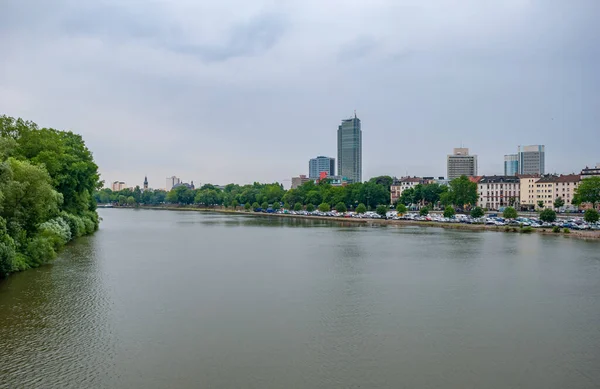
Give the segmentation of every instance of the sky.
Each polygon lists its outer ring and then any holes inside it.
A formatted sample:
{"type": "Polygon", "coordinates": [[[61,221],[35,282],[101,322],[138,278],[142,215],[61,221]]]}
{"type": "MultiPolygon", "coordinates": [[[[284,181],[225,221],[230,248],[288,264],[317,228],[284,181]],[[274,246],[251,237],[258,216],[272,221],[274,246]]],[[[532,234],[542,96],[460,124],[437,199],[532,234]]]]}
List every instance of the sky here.
{"type": "Polygon", "coordinates": [[[106,182],[124,181],[130,186],[141,185],[146,174],[152,188],[165,187],[165,177],[176,175],[186,182],[223,184],[278,181],[289,187],[291,177],[308,173],[308,160],[318,155],[337,157],[337,126],[356,111],[363,129],[363,179],[380,175],[446,176],[446,155],[462,145],[478,156],[479,174],[503,174],[503,154],[516,153],[518,145],[541,144],[546,145],[546,172],[573,173],[600,161],[600,30],[598,26],[599,0],[369,0],[279,0],[160,1],[124,0],[0,0],[0,113],[31,120],[42,126],[82,133],[106,182]]]}

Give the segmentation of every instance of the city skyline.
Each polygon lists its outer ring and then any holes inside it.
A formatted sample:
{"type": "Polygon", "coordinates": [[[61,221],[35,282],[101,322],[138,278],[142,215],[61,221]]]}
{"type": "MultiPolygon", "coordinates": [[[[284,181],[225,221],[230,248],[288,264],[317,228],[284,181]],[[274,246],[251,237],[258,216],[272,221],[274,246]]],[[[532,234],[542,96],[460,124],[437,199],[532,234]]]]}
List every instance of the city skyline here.
{"type": "Polygon", "coordinates": [[[288,182],[291,176],[305,173],[307,158],[319,154],[337,156],[335,127],[356,108],[364,125],[362,180],[379,175],[445,176],[447,150],[464,142],[478,157],[479,174],[503,174],[503,155],[514,152],[516,144],[544,144],[548,153],[545,172],[573,173],[599,162],[597,130],[600,74],[596,71],[595,19],[600,7],[598,1],[558,2],[424,2],[383,0],[374,4],[355,2],[338,7],[320,7],[319,3],[294,0],[285,3],[225,1],[210,5],[185,1],[153,2],[143,7],[113,0],[96,3],[59,0],[37,5],[35,13],[26,1],[6,0],[0,18],[0,42],[4,55],[0,83],[0,106],[7,115],[33,120],[41,126],[70,130],[82,135],[93,154],[106,183],[117,180],[140,184],[145,174],[153,188],[173,174],[194,182],[288,182]],[[578,137],[574,147],[563,143],[565,132],[578,137]]]}

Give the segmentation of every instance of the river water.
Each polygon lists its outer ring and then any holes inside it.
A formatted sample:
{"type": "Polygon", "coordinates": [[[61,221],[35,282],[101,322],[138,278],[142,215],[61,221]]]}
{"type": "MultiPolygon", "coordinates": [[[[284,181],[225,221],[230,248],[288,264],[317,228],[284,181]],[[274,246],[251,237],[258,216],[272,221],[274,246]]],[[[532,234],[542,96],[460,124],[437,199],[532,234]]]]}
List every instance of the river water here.
{"type": "Polygon", "coordinates": [[[166,211],[103,209],[101,230],[68,246],[54,264],[15,275],[0,283],[0,388],[488,388],[600,388],[600,243],[561,237],[447,230],[427,227],[365,226],[304,220],[166,211]]]}

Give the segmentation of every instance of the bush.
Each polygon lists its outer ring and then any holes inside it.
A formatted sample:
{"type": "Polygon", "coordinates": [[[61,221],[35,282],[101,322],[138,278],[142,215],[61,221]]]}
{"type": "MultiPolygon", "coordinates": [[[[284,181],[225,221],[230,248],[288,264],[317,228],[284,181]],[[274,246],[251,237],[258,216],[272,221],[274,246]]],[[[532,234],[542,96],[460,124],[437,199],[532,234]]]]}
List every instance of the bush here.
{"type": "Polygon", "coordinates": [[[258,203],[259,202],[254,202],[252,205],[252,209],[255,210],[256,210],[261,207],[260,206],[258,203]]]}
{"type": "MultiPolygon", "coordinates": [[[[69,224],[61,217],[58,217],[47,221],[43,223],[38,227],[39,235],[46,238],[51,241],[53,245],[55,250],[57,250],[71,240],[72,236],[69,224]]],[[[94,230],[90,231],[93,232],[94,230]]]]}
{"type": "Polygon", "coordinates": [[[361,214],[365,213],[367,211],[366,206],[362,203],[360,203],[356,208],[356,213],[361,214]]]}
{"type": "Polygon", "coordinates": [[[552,232],[555,233],[560,233],[561,230],[559,226],[555,226],[552,228],[552,232]]]}
{"type": "Polygon", "coordinates": [[[420,216],[427,216],[429,213],[429,209],[426,207],[422,207],[424,208],[421,208],[419,212],[420,216]]]}
{"type": "Polygon", "coordinates": [[[589,209],[585,211],[584,216],[584,220],[589,223],[597,223],[600,217],[599,212],[594,209],[589,209]]]}
{"type": "Polygon", "coordinates": [[[315,206],[311,203],[309,203],[306,207],[306,211],[309,212],[313,212],[315,210],[315,206]]]}
{"type": "Polygon", "coordinates": [[[446,207],[444,210],[443,216],[446,218],[450,218],[455,215],[455,211],[453,207],[451,206],[446,206],[446,207]]]}
{"type": "Polygon", "coordinates": [[[0,279],[3,278],[10,273],[17,270],[16,265],[16,250],[15,245],[13,240],[10,236],[5,233],[0,231],[0,279]]]}
{"type": "Polygon", "coordinates": [[[297,202],[298,203],[295,203],[294,207],[294,211],[301,211],[303,209],[303,205],[301,203],[297,202]]]}
{"type": "Polygon", "coordinates": [[[248,211],[252,208],[252,205],[248,202],[246,202],[244,206],[244,208],[247,212],[248,211]]]}
{"type": "Polygon", "coordinates": [[[268,203],[266,201],[262,203],[261,206],[262,209],[265,210],[269,207],[268,203]]]}
{"type": "Polygon", "coordinates": [[[329,212],[330,210],[330,205],[327,203],[322,203],[318,206],[318,210],[321,212],[329,212]]]}
{"type": "Polygon", "coordinates": [[[563,232],[566,233],[570,233],[570,229],[568,228],[564,228],[563,232]]]}
{"type": "Polygon", "coordinates": [[[347,209],[345,204],[341,202],[340,201],[337,205],[336,203],[336,208],[335,206],[336,211],[342,213],[347,212],[347,209]]]}
{"type": "Polygon", "coordinates": [[[547,208],[540,212],[540,219],[544,222],[553,223],[556,219],[556,212],[549,208],[547,208]]]}
{"type": "Polygon", "coordinates": [[[49,237],[37,235],[28,242],[25,252],[27,258],[27,262],[30,267],[37,267],[54,259],[56,255],[53,242],[49,237]]]}
{"type": "Polygon", "coordinates": [[[533,232],[533,228],[530,226],[526,226],[522,228],[521,227],[520,232],[525,233],[529,233],[533,232]]]}
{"type": "Polygon", "coordinates": [[[479,218],[483,216],[485,214],[482,208],[480,207],[476,207],[472,209],[470,213],[471,217],[475,218],[479,218]]]}
{"type": "Polygon", "coordinates": [[[503,217],[509,219],[513,219],[517,218],[517,214],[516,210],[512,207],[506,207],[503,213],[503,217]]]}
{"type": "Polygon", "coordinates": [[[388,207],[384,205],[380,205],[376,207],[376,213],[382,217],[385,217],[388,210],[388,207]]]}
{"type": "Polygon", "coordinates": [[[509,226],[505,226],[505,231],[507,232],[509,232],[513,229],[509,226]]]}
{"type": "Polygon", "coordinates": [[[283,209],[290,210],[290,204],[286,202],[285,202],[283,206],[285,208],[283,209]]]}

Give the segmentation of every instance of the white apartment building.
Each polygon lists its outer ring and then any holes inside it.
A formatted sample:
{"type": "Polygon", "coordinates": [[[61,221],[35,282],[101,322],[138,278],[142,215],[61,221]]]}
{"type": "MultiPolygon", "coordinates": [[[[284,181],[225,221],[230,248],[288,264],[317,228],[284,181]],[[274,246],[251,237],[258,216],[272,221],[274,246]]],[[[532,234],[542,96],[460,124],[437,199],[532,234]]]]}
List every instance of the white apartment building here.
{"type": "Polygon", "coordinates": [[[520,179],[514,176],[483,176],[477,184],[478,190],[478,200],[477,205],[480,207],[492,210],[498,210],[502,207],[513,206],[517,206],[519,203],[520,191],[520,179]]]}

